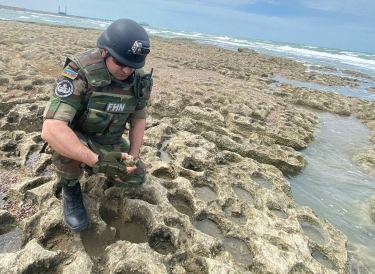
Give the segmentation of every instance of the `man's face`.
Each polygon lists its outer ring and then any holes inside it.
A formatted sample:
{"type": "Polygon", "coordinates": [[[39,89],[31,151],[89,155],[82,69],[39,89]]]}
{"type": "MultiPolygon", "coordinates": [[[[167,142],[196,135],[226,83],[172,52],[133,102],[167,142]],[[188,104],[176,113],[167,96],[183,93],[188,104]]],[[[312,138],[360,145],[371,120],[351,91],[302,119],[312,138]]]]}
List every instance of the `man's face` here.
{"type": "MultiPolygon", "coordinates": [[[[112,75],[118,80],[124,80],[134,72],[136,70],[133,68],[129,68],[131,67],[124,66],[116,60],[111,56],[108,56],[105,60],[107,68],[111,75],[112,75]]],[[[104,58],[108,51],[104,49],[103,49],[102,53],[102,57],[104,58]]]]}

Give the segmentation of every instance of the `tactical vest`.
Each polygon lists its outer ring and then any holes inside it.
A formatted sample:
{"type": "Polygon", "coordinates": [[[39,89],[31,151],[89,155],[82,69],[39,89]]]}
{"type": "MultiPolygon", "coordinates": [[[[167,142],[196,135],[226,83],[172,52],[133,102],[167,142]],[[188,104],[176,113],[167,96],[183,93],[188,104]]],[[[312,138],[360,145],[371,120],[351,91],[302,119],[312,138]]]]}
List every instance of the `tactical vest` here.
{"type": "Polygon", "coordinates": [[[94,142],[105,145],[118,143],[126,128],[126,124],[130,118],[131,114],[135,112],[138,107],[140,109],[145,107],[147,99],[149,99],[152,83],[152,79],[149,85],[144,81],[144,73],[142,69],[138,69],[125,81],[116,81],[112,79],[107,69],[99,50],[97,49],[75,57],[71,60],[79,67],[87,80],[87,91],[82,103],[82,108],[77,111],[77,114],[72,123],[72,128],[81,132],[94,142]],[[142,96],[135,96],[141,92],[142,96]]]}

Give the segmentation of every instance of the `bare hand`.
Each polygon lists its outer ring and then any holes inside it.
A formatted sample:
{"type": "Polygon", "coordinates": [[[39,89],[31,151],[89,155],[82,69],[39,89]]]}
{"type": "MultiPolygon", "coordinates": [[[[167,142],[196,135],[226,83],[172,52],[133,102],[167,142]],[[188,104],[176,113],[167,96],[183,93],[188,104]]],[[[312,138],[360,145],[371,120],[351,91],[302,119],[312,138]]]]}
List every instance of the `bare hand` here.
{"type": "MultiPolygon", "coordinates": [[[[136,169],[137,169],[136,165],[131,166],[129,168],[129,165],[126,169],[127,173],[129,173],[135,170],[136,169]]],[[[127,153],[122,153],[122,158],[120,159],[124,160],[130,155],[127,153]]]]}

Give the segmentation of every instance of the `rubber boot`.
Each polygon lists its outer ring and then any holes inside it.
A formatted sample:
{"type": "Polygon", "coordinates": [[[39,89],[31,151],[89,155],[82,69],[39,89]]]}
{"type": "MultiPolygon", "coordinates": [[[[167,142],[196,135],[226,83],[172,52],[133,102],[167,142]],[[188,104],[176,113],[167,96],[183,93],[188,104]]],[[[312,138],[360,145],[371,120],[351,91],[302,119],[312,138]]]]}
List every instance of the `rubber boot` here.
{"type": "Polygon", "coordinates": [[[83,203],[83,201],[80,184],[77,183],[73,186],[68,186],[64,184],[62,188],[63,213],[65,221],[67,225],[71,230],[75,232],[79,232],[83,230],[87,227],[88,223],[87,213],[83,203]]]}

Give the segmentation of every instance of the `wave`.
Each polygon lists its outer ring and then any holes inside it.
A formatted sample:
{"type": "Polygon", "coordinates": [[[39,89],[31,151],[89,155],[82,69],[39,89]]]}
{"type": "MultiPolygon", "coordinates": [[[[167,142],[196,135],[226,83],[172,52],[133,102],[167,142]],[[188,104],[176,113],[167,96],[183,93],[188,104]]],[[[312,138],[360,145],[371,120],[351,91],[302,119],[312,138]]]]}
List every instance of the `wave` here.
{"type": "MultiPolygon", "coordinates": [[[[169,39],[176,38],[190,39],[199,43],[212,45],[235,51],[239,48],[249,48],[261,53],[273,55],[286,58],[291,58],[301,62],[310,63],[314,65],[333,66],[343,70],[347,69],[369,74],[373,74],[375,70],[375,54],[358,52],[307,45],[302,45],[272,41],[261,40],[241,37],[234,37],[223,35],[210,34],[188,31],[177,30],[148,26],[144,28],[151,35],[169,39]]],[[[16,11],[0,9],[0,18],[3,20],[11,20],[35,22],[99,29],[105,29],[111,22],[100,19],[71,16],[63,16],[55,14],[47,14],[35,12],[21,11],[16,11]]]]}

